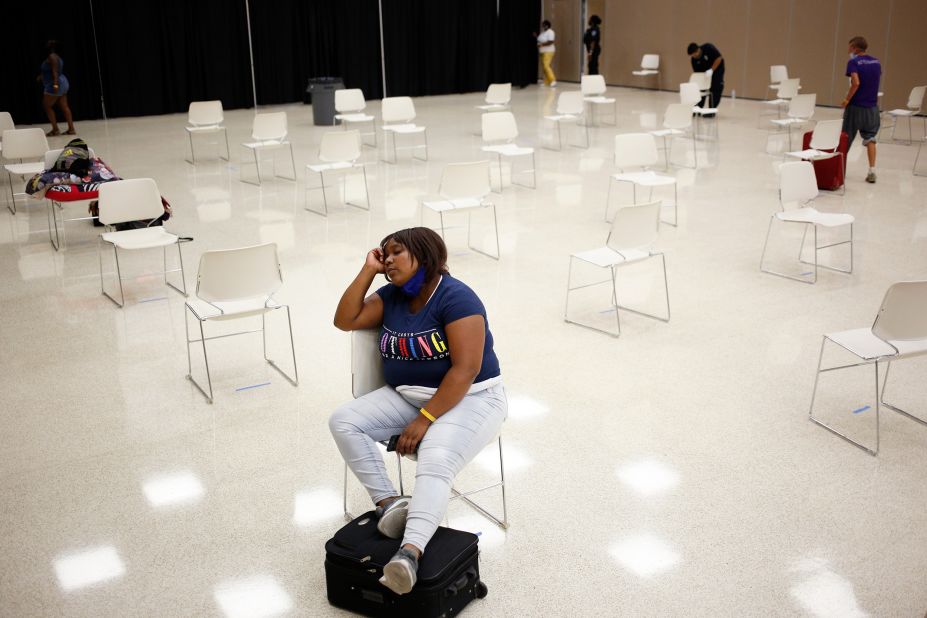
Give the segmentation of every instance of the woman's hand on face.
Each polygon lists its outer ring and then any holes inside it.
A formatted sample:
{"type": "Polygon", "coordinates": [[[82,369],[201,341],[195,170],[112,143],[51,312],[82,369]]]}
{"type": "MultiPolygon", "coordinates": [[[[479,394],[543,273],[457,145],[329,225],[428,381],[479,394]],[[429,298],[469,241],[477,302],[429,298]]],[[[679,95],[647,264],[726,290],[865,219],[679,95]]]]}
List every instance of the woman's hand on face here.
{"type": "Polygon", "coordinates": [[[366,254],[365,266],[374,269],[379,274],[385,273],[385,257],[382,250],[378,246],[366,254]]]}
{"type": "Polygon", "coordinates": [[[401,455],[406,455],[415,453],[421,440],[422,440],[431,424],[432,423],[421,414],[415,419],[409,423],[402,433],[397,443],[397,452],[401,455]]]}

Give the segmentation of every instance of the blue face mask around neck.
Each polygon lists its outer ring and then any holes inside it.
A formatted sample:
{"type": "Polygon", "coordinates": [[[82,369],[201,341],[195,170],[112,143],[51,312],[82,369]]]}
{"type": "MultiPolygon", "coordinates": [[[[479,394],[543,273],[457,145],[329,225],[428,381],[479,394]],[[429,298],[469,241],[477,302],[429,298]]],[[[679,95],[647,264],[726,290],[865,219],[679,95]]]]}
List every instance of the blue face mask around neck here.
{"type": "Polygon", "coordinates": [[[414,298],[421,292],[425,282],[425,269],[421,266],[410,280],[401,286],[402,291],[407,297],[414,298]]]}

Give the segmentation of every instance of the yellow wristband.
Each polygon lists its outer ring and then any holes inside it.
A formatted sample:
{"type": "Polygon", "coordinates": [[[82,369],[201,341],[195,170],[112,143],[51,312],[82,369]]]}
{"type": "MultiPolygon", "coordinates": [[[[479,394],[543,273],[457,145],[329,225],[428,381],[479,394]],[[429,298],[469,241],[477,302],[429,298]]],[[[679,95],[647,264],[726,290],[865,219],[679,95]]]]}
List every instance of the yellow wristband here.
{"type": "Polygon", "coordinates": [[[436,421],[436,418],[432,415],[424,408],[420,408],[420,413],[426,418],[433,423],[434,422],[436,421]]]}

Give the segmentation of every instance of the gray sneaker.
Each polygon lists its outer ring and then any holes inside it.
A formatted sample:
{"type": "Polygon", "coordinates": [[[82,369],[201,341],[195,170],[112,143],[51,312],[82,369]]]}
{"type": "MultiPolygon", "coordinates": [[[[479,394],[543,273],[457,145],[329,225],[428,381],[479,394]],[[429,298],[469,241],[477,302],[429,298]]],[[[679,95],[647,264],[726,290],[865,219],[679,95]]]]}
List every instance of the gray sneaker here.
{"type": "Polygon", "coordinates": [[[377,529],[385,536],[392,539],[397,539],[401,538],[404,532],[409,506],[411,499],[409,496],[400,496],[384,507],[377,507],[376,512],[379,519],[377,525],[377,529]]]}
{"type": "Polygon", "coordinates": [[[865,180],[869,183],[876,183],[876,176],[875,172],[870,171],[867,176],[865,180]]]}
{"type": "Polygon", "coordinates": [[[383,569],[383,575],[378,581],[397,594],[405,594],[411,591],[417,580],[418,559],[415,553],[402,547],[383,569]]]}

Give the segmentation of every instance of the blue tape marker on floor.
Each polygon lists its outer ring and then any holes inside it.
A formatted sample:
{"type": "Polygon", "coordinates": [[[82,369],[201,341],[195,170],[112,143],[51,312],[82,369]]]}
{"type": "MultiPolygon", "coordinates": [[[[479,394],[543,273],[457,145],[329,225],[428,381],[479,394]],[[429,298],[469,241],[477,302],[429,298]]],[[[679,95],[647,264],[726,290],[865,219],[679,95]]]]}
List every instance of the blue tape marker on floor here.
{"type": "Polygon", "coordinates": [[[813,271],[807,271],[809,272],[800,273],[800,276],[809,276],[813,274],[813,271]]]}
{"type": "Polygon", "coordinates": [[[858,414],[870,409],[870,405],[866,405],[864,406],[859,408],[852,411],[854,414],[858,414]]]}
{"type": "Polygon", "coordinates": [[[613,307],[608,309],[600,311],[599,313],[601,314],[613,312],[615,311],[615,308],[613,307]]]}
{"type": "Polygon", "coordinates": [[[236,391],[242,391],[265,386],[272,384],[269,382],[264,382],[266,383],[262,383],[243,387],[237,388],[236,391]]]}
{"type": "Polygon", "coordinates": [[[479,531],[475,533],[477,536],[481,536],[482,535],[482,531],[479,531]]]}
{"type": "Polygon", "coordinates": [[[137,302],[142,303],[153,302],[163,300],[167,300],[167,296],[163,296],[161,297],[157,297],[146,299],[140,300],[137,302]]]}

